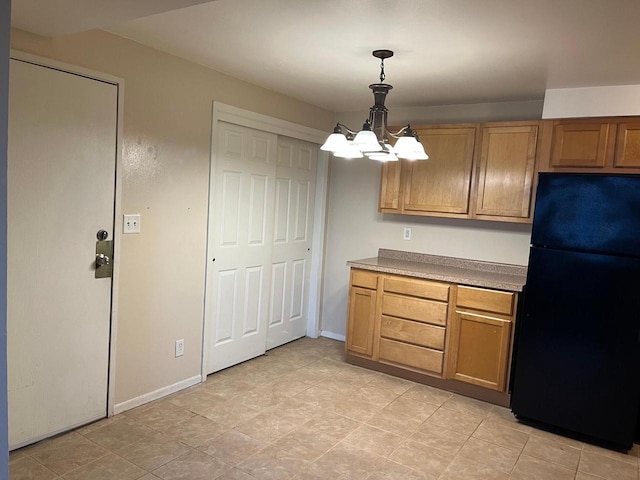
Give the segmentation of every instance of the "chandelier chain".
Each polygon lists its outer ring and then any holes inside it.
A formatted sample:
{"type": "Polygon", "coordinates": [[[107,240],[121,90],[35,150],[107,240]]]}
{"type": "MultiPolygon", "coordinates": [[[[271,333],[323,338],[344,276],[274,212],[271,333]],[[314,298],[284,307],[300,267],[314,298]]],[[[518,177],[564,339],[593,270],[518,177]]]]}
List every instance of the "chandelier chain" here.
{"type": "Polygon", "coordinates": [[[380,69],[381,67],[380,78],[380,83],[383,83],[386,77],[385,75],[384,68],[384,59],[385,58],[381,59],[381,64],[380,69]]]}

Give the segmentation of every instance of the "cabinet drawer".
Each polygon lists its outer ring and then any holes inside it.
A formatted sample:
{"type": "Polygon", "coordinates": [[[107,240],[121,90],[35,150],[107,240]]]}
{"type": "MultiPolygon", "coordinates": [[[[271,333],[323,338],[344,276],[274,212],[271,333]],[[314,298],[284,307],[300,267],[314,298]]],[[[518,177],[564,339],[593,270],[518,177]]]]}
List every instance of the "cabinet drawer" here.
{"type": "Polygon", "coordinates": [[[440,374],[442,372],[443,352],[422,347],[407,344],[382,338],[381,337],[379,347],[379,356],[381,361],[386,361],[409,366],[415,368],[440,374]]]}
{"type": "Polygon", "coordinates": [[[418,345],[440,350],[444,350],[445,328],[412,321],[383,316],[381,323],[381,329],[380,333],[382,337],[403,341],[418,345]]]}
{"type": "Polygon", "coordinates": [[[383,294],[382,311],[383,314],[428,323],[445,326],[447,317],[447,304],[440,302],[390,294],[383,294]]]}
{"type": "Polygon", "coordinates": [[[352,269],[351,274],[351,285],[356,286],[372,289],[377,289],[378,274],[374,272],[365,271],[356,269],[352,269]]]}
{"type": "Polygon", "coordinates": [[[404,279],[384,277],[384,291],[389,292],[442,301],[444,302],[448,301],[450,286],[446,284],[421,280],[404,279]]]}
{"type": "Polygon", "coordinates": [[[462,287],[458,287],[457,300],[456,305],[464,307],[509,315],[513,315],[514,301],[514,293],[470,287],[462,287]]]}

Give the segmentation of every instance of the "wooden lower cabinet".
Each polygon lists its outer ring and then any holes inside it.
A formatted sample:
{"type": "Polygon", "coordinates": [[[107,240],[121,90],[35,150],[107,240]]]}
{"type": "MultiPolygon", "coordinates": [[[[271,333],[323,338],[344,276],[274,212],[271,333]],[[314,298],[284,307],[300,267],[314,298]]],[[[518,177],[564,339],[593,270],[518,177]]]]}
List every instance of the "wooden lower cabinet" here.
{"type": "Polygon", "coordinates": [[[351,276],[351,284],[349,294],[349,309],[346,342],[345,346],[346,352],[370,358],[373,356],[374,342],[374,331],[376,319],[376,307],[377,293],[376,289],[368,288],[357,286],[359,284],[374,288],[377,284],[377,275],[372,273],[353,270],[351,276]]]}
{"type": "Polygon", "coordinates": [[[449,378],[501,392],[507,391],[507,377],[511,352],[512,326],[515,318],[516,294],[512,292],[506,292],[474,287],[459,286],[457,290],[455,306],[449,327],[449,352],[447,374],[449,378]]]}
{"type": "Polygon", "coordinates": [[[449,356],[450,362],[448,373],[449,378],[498,391],[505,391],[506,387],[508,359],[509,359],[512,321],[484,315],[456,310],[449,328],[451,339],[449,356]]]}
{"type": "Polygon", "coordinates": [[[386,366],[418,376],[419,381],[508,406],[508,381],[517,293],[465,286],[361,270],[352,268],[349,298],[349,313],[346,342],[346,350],[349,355],[364,359],[371,368],[386,366]],[[476,392],[492,391],[489,398],[476,392]]]}

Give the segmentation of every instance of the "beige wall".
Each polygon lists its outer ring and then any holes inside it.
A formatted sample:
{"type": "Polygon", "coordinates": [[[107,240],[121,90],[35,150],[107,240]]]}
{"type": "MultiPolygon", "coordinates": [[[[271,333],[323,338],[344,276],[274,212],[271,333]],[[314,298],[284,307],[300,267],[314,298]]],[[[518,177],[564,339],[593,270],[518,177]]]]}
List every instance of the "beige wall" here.
{"type": "MultiPolygon", "coordinates": [[[[356,160],[332,159],[330,165],[329,195],[321,330],[326,333],[345,335],[349,270],[345,261],[376,256],[379,248],[385,248],[522,265],[527,265],[531,226],[505,223],[386,214],[379,214],[377,210],[381,164],[366,159],[356,160]],[[412,226],[412,238],[409,242],[402,239],[403,226],[412,226]]],[[[442,106],[427,108],[390,109],[391,122],[433,123],[541,119],[542,101],[489,104],[442,106]]],[[[338,115],[336,119],[354,128],[358,127],[366,116],[365,112],[338,115]]]]}
{"type": "Polygon", "coordinates": [[[125,79],[122,197],[123,213],[141,213],[141,235],[123,235],[121,246],[115,388],[115,404],[121,403],[180,382],[200,374],[202,335],[211,118],[212,100],[327,131],[332,125],[333,115],[323,110],[102,31],[93,31],[52,40],[13,29],[11,43],[12,48],[117,76],[125,79]],[[174,359],[174,341],[185,338],[185,356],[174,359]]]}

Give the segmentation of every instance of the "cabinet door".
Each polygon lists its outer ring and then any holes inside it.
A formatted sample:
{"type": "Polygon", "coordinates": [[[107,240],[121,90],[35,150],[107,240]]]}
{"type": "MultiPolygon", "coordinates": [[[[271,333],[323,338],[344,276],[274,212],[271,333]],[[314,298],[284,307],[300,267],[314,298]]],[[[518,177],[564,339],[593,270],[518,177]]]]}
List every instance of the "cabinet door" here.
{"type": "Polygon", "coordinates": [[[349,304],[348,325],[346,343],[346,350],[351,353],[369,357],[373,356],[373,342],[376,307],[376,290],[372,290],[356,287],[351,287],[349,295],[349,304]]]}
{"type": "Polygon", "coordinates": [[[552,139],[551,168],[561,167],[604,168],[607,160],[607,144],[612,126],[606,122],[595,122],[591,123],[580,123],[572,124],[559,123],[554,125],[552,139]]]}
{"type": "Polygon", "coordinates": [[[461,311],[456,311],[452,318],[450,329],[451,338],[450,345],[448,377],[457,380],[502,392],[506,391],[506,380],[508,364],[512,321],[503,319],[461,311]]]}
{"type": "Polygon", "coordinates": [[[530,208],[533,180],[535,168],[538,125],[525,125],[523,126],[507,126],[483,127],[482,131],[480,164],[478,170],[477,198],[475,211],[476,215],[489,215],[493,216],[526,218],[530,217],[530,208]]]}
{"type": "Polygon", "coordinates": [[[394,213],[399,211],[400,204],[401,168],[401,161],[394,161],[392,162],[387,162],[382,165],[381,180],[379,206],[379,211],[394,213]]]}
{"type": "Polygon", "coordinates": [[[617,130],[616,151],[614,165],[615,168],[640,168],[640,123],[622,123],[618,125],[617,130]]]}
{"type": "Polygon", "coordinates": [[[404,163],[406,170],[403,193],[403,209],[404,213],[423,212],[430,212],[454,214],[468,214],[469,195],[471,182],[471,175],[475,137],[475,127],[463,128],[422,129],[417,131],[430,159],[404,163]]]}

